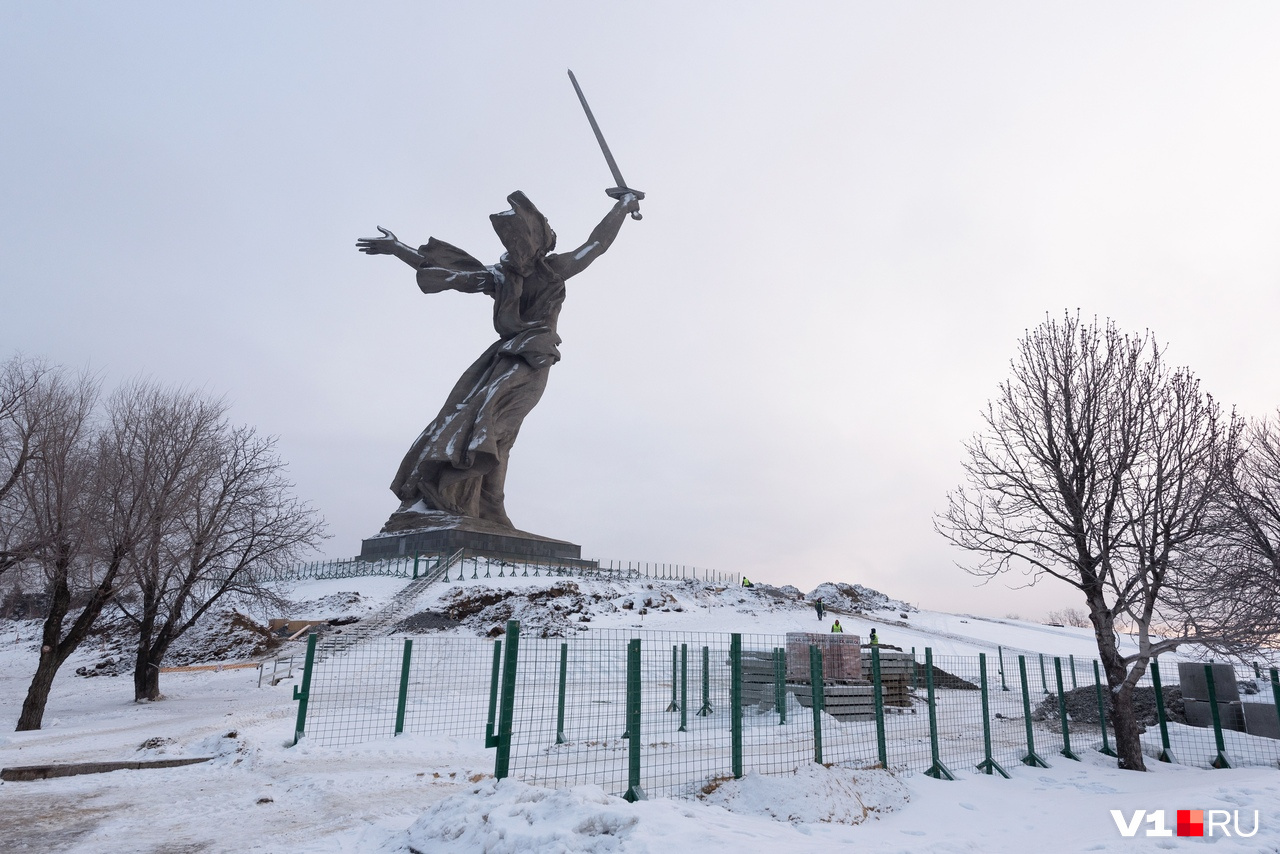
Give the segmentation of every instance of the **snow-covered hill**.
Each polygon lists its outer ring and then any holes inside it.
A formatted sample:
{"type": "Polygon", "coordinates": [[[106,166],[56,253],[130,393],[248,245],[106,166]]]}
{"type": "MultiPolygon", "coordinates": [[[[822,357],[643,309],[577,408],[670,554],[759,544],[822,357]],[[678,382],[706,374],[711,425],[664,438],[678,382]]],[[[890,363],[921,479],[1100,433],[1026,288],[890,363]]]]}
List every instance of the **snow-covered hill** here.
{"type": "MultiPolygon", "coordinates": [[[[404,632],[442,631],[496,637],[509,619],[520,619],[524,633],[545,637],[566,637],[594,629],[622,629],[780,634],[795,631],[828,631],[833,620],[839,619],[845,631],[866,638],[875,627],[883,644],[922,651],[929,646],[937,655],[971,655],[998,650],[1029,651],[1088,659],[1097,654],[1091,630],[1050,626],[1010,619],[995,619],[920,610],[889,595],[862,586],[833,582],[820,585],[806,594],[793,587],[756,586],[747,588],[689,580],[603,579],[581,576],[526,577],[510,576],[432,584],[412,605],[411,615],[397,627],[404,632]],[[823,600],[827,617],[820,622],[813,602],[823,600]]],[[[290,618],[334,620],[348,625],[371,615],[395,600],[409,581],[395,578],[304,581],[286,588],[293,603],[290,618]]]]}
{"type": "MultiPolygon", "coordinates": [[[[843,847],[889,851],[1132,851],[1135,845],[1189,846],[1191,840],[1122,837],[1110,811],[1239,809],[1246,833],[1257,809],[1262,826],[1254,837],[1229,840],[1231,850],[1280,852],[1280,771],[1266,768],[1212,771],[1152,762],[1152,774],[1120,773],[1109,758],[1086,748],[1082,763],[1051,756],[1051,769],[1011,768],[1012,781],[960,768],[955,782],[823,766],[804,767],[797,774],[718,781],[696,797],[629,804],[592,786],[555,791],[492,778],[493,756],[480,741],[409,735],[340,749],[293,742],[296,680],[259,687],[256,670],[164,674],[162,703],[133,704],[131,679],[76,677],[110,652],[104,642],[87,646],[59,673],[42,731],[0,735],[0,765],[212,755],[212,762],[180,768],[108,773],[0,785],[0,815],[6,850],[66,852],[133,851],[357,852],[656,851],[695,842],[699,850],[829,852],[843,847]]],[[[768,633],[825,630],[836,616],[848,631],[865,635],[873,625],[887,644],[965,655],[1002,647],[1090,658],[1094,648],[1088,631],[916,610],[886,595],[853,586],[824,585],[806,595],[790,588],[735,588],[680,581],[566,577],[479,579],[430,586],[404,604],[405,579],[375,578],[304,582],[285,591],[294,603],[284,617],[330,621],[329,632],[352,632],[396,602],[407,606],[400,628],[486,637],[514,617],[532,634],[573,637],[599,628],[768,633]],[[820,624],[811,601],[820,596],[830,611],[820,624]]],[[[15,721],[31,673],[36,641],[31,623],[0,625],[0,720],[15,721]]],[[[212,623],[188,646],[191,654],[243,655],[212,623]]]]}

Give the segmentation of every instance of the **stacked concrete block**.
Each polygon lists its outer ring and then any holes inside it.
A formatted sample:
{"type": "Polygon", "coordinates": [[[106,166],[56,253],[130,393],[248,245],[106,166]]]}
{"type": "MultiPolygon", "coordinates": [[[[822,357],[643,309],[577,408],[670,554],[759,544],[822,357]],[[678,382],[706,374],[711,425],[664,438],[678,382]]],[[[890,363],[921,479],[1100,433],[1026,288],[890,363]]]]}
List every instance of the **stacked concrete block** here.
{"type": "MultiPolygon", "coordinates": [[[[1210,727],[1213,723],[1213,710],[1209,701],[1208,686],[1205,671],[1206,665],[1202,663],[1184,663],[1178,663],[1179,675],[1187,722],[1193,726],[1210,727]]],[[[1220,723],[1224,730],[1245,731],[1245,720],[1234,670],[1229,664],[1214,663],[1206,666],[1211,667],[1220,723]]]]}
{"type": "MultiPolygon", "coordinates": [[[[910,692],[915,661],[910,653],[885,649],[881,648],[879,654],[883,702],[887,706],[908,707],[912,705],[910,692]]],[[[862,669],[868,680],[873,677],[871,648],[863,648],[861,652],[862,658],[862,669]]]]}
{"type": "Polygon", "coordinates": [[[762,712],[772,710],[775,706],[776,677],[772,652],[744,650],[742,654],[742,684],[741,701],[744,707],[755,706],[762,712]]]}
{"type": "MultiPolygon", "coordinates": [[[[833,684],[824,686],[824,710],[833,717],[842,722],[874,719],[875,712],[873,688],[870,684],[833,684]]],[[[806,684],[788,684],[787,689],[796,696],[802,706],[808,709],[812,708],[812,694],[810,686],[806,684]]]]}

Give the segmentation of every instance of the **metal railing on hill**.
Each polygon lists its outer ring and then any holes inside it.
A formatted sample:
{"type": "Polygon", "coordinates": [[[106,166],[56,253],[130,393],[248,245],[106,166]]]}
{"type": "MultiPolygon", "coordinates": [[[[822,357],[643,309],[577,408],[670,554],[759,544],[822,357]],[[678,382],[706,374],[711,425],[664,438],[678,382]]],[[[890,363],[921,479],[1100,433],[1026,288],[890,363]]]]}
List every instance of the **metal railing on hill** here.
{"type": "Polygon", "coordinates": [[[299,564],[292,567],[279,569],[269,574],[266,580],[283,581],[296,581],[318,579],[338,579],[375,576],[413,577],[415,565],[421,566],[421,558],[409,557],[399,557],[390,559],[375,561],[366,561],[355,558],[332,559],[299,564]]]}
{"type": "Polygon", "coordinates": [[[560,562],[549,558],[502,558],[460,550],[451,554],[422,554],[375,561],[349,558],[312,562],[276,571],[269,580],[294,581],[317,579],[341,579],[368,576],[389,576],[415,579],[427,574],[444,581],[461,582],[484,579],[513,577],[572,576],[607,579],[648,578],[670,580],[692,580],[718,584],[741,585],[741,574],[683,565],[641,562],[597,561],[594,566],[585,561],[560,562]]]}
{"type": "MultiPolygon", "coordinates": [[[[300,691],[296,737],[335,747],[408,733],[480,738],[495,749],[495,774],[555,788],[590,783],[627,797],[692,793],[714,780],[746,773],[786,774],[809,762],[886,768],[947,779],[977,773],[1008,775],[1013,768],[1076,760],[1087,749],[1115,754],[1107,696],[1096,663],[1049,655],[1042,670],[1038,658],[1011,654],[1007,671],[991,656],[940,656],[864,646],[858,678],[833,681],[824,674],[821,646],[800,647],[777,635],[618,631],[593,631],[567,639],[522,637],[514,620],[499,641],[443,635],[375,638],[353,646],[312,635],[300,691]]],[[[1231,684],[1252,685],[1241,721],[1231,719],[1242,703],[1209,703],[1213,719],[1203,726],[1177,722],[1193,718],[1187,701],[1159,682],[1159,668],[1152,669],[1153,718],[1141,740],[1147,756],[1203,767],[1280,763],[1280,678],[1256,666],[1232,672],[1231,684]]],[[[1225,690],[1226,676],[1219,665],[1203,669],[1209,697],[1225,690]]]]}

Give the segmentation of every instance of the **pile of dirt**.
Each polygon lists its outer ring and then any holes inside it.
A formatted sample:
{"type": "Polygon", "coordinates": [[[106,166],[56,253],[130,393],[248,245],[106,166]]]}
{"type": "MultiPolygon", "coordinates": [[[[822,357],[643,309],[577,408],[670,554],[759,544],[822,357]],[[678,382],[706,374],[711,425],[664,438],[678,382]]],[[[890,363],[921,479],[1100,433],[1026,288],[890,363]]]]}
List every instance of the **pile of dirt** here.
{"type": "Polygon", "coordinates": [[[406,618],[395,625],[392,630],[391,634],[415,634],[441,630],[448,630],[458,627],[461,623],[447,614],[429,610],[418,613],[406,618]]]}
{"type": "MultiPolygon", "coordinates": [[[[932,677],[935,688],[942,688],[964,690],[979,690],[978,686],[960,677],[943,670],[935,665],[932,668],[932,677]]],[[[920,672],[919,681],[923,686],[926,676],[926,669],[924,665],[920,665],[920,672]]]]}
{"type": "Polygon", "coordinates": [[[868,614],[879,611],[895,611],[904,615],[917,610],[915,607],[899,600],[892,599],[879,591],[861,585],[838,582],[828,582],[818,586],[804,597],[804,601],[811,604],[821,600],[826,609],[838,613],[868,614]]]}
{"type": "MultiPolygon", "coordinates": [[[[1096,687],[1088,686],[1065,692],[1064,697],[1069,721],[1097,725],[1099,721],[1096,687]]],[[[1139,726],[1144,728],[1158,725],[1154,687],[1139,687],[1133,690],[1133,706],[1139,726]]],[[[1180,687],[1163,687],[1163,696],[1167,721],[1186,724],[1184,705],[1180,687]]],[[[1057,694],[1050,694],[1032,711],[1032,719],[1052,724],[1059,721],[1059,711],[1057,694]]],[[[1108,711],[1108,725],[1113,726],[1112,715],[1108,711]]],[[[1104,701],[1107,691],[1104,687],[1104,701]]]]}
{"type": "Polygon", "coordinates": [[[519,619],[524,635],[543,638],[564,637],[586,631],[593,615],[630,612],[642,617],[652,611],[683,612],[685,608],[667,585],[646,584],[641,590],[607,583],[580,583],[570,580],[558,580],[545,588],[517,590],[486,586],[460,586],[444,596],[436,610],[421,612],[406,619],[397,630],[411,631],[434,630],[463,627],[483,636],[496,637],[504,633],[506,621],[519,619]]]}
{"type": "MultiPolygon", "coordinates": [[[[281,640],[251,617],[233,608],[207,612],[195,625],[176,640],[165,656],[163,666],[184,666],[216,662],[244,661],[264,657],[281,644],[281,640]]],[[[92,658],[90,663],[76,668],[75,674],[82,677],[115,676],[132,673],[136,663],[137,629],[117,610],[107,610],[101,617],[80,649],[80,653],[88,653],[92,658]]]]}
{"type": "Polygon", "coordinates": [[[784,585],[780,587],[762,583],[756,583],[749,589],[759,596],[765,596],[788,602],[802,602],[804,598],[804,593],[792,585],[784,585]]]}
{"type": "Polygon", "coordinates": [[[267,627],[234,608],[207,614],[175,642],[165,657],[164,666],[183,666],[211,662],[244,661],[263,657],[280,645],[281,639],[272,634],[267,627]]]}
{"type": "MultiPolygon", "coordinates": [[[[542,589],[519,591],[490,587],[459,587],[442,599],[443,611],[436,613],[455,627],[462,626],[480,635],[495,637],[505,633],[506,621],[514,619],[520,621],[522,630],[526,635],[545,638],[560,637],[586,630],[582,623],[589,621],[588,607],[599,608],[604,597],[598,595],[584,595],[578,584],[571,581],[562,581],[542,589]]],[[[423,618],[424,623],[435,622],[430,618],[423,618]]],[[[422,615],[415,615],[409,619],[414,620],[422,615]]]]}

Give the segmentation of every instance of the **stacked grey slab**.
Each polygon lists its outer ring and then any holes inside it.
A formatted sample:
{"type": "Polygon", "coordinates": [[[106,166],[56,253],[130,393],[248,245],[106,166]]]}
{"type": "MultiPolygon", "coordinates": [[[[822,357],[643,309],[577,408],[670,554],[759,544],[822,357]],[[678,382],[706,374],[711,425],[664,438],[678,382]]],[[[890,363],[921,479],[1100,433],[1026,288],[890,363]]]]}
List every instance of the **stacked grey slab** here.
{"type": "MultiPolygon", "coordinates": [[[[871,720],[875,718],[874,690],[871,684],[823,684],[823,699],[824,711],[841,722],[871,720]]],[[[812,691],[810,685],[788,685],[788,691],[794,693],[801,705],[807,709],[812,709],[812,691]]]]}
{"type": "Polygon", "coordinates": [[[757,707],[759,712],[767,712],[773,710],[776,704],[776,678],[774,661],[772,652],[743,650],[742,655],[742,683],[741,702],[744,707],[751,706],[757,707]]]}
{"type": "Polygon", "coordinates": [[[1223,729],[1237,731],[1263,737],[1280,739],[1280,721],[1277,717],[1276,706],[1271,703],[1242,703],[1233,667],[1228,664],[1179,663],[1179,675],[1187,722],[1192,726],[1209,727],[1213,725],[1212,713],[1205,670],[1207,665],[1212,672],[1220,722],[1223,729]]]}

